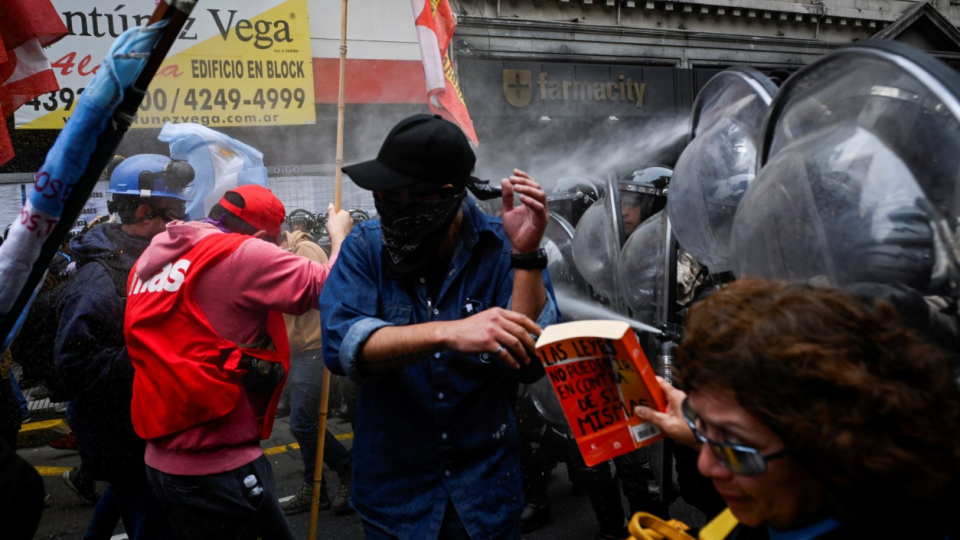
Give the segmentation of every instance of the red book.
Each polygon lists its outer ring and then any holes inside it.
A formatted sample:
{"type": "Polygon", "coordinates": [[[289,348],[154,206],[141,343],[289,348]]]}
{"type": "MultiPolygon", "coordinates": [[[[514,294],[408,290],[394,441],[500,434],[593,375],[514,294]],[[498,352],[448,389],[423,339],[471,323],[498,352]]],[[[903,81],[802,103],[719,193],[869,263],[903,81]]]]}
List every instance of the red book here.
{"type": "Polygon", "coordinates": [[[664,436],[657,427],[633,415],[634,406],[644,405],[662,412],[666,409],[666,399],[657,381],[655,372],[644,354],[635,334],[627,323],[615,321],[579,321],[548,326],[537,341],[537,353],[545,369],[587,465],[591,466],[661,440],[664,436]]]}

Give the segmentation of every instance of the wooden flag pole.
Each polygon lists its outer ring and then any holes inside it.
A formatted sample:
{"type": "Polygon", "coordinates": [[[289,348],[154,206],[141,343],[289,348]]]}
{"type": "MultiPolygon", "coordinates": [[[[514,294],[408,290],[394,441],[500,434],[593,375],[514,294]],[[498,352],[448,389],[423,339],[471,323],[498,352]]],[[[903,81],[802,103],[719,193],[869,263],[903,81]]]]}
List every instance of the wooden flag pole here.
{"type": "Polygon", "coordinates": [[[345,99],[346,56],[347,52],[347,8],[348,0],[342,0],[341,34],[339,75],[338,112],[337,128],[335,184],[335,198],[334,203],[336,212],[341,209],[342,195],[342,176],[344,131],[345,99]]]}
{"type": "MultiPolygon", "coordinates": [[[[335,174],[334,212],[340,211],[342,200],[342,179],[345,97],[345,83],[347,40],[347,16],[348,0],[342,0],[339,82],[338,109],[335,174]]],[[[330,391],[331,373],[324,367],[321,389],[317,446],[313,483],[309,532],[309,540],[316,540],[319,505],[325,443],[325,437],[328,413],[328,404],[330,391]]]]}

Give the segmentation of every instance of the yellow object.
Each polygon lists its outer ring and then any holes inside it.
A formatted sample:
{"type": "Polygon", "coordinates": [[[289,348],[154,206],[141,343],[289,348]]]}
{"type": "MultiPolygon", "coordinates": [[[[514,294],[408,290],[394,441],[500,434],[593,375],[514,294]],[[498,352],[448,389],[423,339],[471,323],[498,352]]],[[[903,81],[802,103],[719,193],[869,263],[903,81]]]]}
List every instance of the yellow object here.
{"type": "Polygon", "coordinates": [[[721,540],[726,538],[739,523],[736,518],[732,513],[728,507],[702,529],[699,536],[700,540],[721,540]]]}
{"type": "MultiPolygon", "coordinates": [[[[644,512],[638,512],[631,519],[628,528],[631,535],[627,540],[696,540],[684,531],[689,531],[689,526],[678,520],[665,521],[658,517],[644,512]]],[[[739,523],[728,508],[709,523],[700,531],[699,540],[722,540],[728,536],[739,523]]]]}
{"type": "Polygon", "coordinates": [[[36,466],[35,468],[38,473],[42,476],[55,476],[57,477],[62,476],[63,473],[74,469],[71,467],[62,467],[40,466],[36,466]]]}
{"type": "Polygon", "coordinates": [[[631,519],[628,527],[631,537],[627,540],[696,540],[684,532],[690,528],[687,525],[678,520],[665,521],[658,517],[644,512],[637,512],[631,519]]]}

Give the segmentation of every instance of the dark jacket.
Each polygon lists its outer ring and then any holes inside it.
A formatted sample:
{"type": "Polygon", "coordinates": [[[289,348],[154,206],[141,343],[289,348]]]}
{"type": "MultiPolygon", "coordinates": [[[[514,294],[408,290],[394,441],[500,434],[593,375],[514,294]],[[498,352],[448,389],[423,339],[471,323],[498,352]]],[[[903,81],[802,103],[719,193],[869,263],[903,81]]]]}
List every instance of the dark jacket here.
{"type": "Polygon", "coordinates": [[[56,367],[55,348],[58,325],[59,298],[66,285],[60,273],[69,262],[65,256],[59,253],[48,267],[48,274],[43,286],[31,305],[27,316],[16,338],[10,346],[11,352],[23,369],[23,377],[38,381],[45,385],[49,391],[51,401],[57,402],[69,400],[69,394],[64,392],[64,382],[60,378],[56,367]]]}
{"type": "Polygon", "coordinates": [[[132,395],[133,369],[126,350],[123,331],[126,276],[150,241],[122,233],[119,225],[110,224],[96,227],[70,241],[79,268],[60,294],[58,307],[60,315],[55,350],[57,366],[74,406],[69,419],[79,444],[82,461],[95,478],[112,483],[143,480],[145,474],[143,458],[145,443],[135,435],[130,418],[130,406],[132,395]]]}

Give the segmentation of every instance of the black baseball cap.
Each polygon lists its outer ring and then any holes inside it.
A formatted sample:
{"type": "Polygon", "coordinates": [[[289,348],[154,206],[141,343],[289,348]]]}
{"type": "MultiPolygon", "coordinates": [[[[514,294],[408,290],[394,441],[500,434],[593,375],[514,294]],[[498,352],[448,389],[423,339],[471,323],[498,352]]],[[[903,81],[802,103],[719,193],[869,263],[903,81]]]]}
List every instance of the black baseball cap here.
{"type": "Polygon", "coordinates": [[[426,182],[440,186],[448,184],[461,187],[480,180],[470,176],[476,161],[476,157],[465,135],[458,126],[436,115],[419,114],[407,118],[398,123],[387,136],[376,159],[343,167],[342,171],[346,174],[360,187],[372,191],[385,191],[404,187],[420,182],[426,182]]]}

